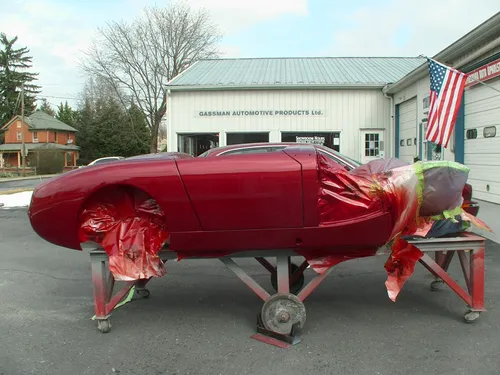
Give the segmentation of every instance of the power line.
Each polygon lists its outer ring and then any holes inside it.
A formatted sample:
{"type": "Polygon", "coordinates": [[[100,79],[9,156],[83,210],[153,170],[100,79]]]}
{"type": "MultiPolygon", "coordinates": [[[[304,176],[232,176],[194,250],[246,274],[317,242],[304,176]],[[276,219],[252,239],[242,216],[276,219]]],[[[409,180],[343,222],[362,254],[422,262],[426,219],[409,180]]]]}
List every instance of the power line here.
{"type": "Polygon", "coordinates": [[[36,97],[38,98],[36,99],[40,98],[38,99],[48,98],[63,99],[76,100],[80,100],[80,98],[70,97],[56,96],[44,95],[40,95],[36,97]]]}

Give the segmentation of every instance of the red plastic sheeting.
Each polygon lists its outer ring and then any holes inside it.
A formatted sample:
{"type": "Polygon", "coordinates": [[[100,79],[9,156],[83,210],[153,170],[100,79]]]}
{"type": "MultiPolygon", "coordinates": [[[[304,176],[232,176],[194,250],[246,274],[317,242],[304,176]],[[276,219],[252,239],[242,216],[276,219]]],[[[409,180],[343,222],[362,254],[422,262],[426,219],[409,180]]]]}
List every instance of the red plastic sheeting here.
{"type": "MultiPolygon", "coordinates": [[[[321,154],[317,154],[320,185],[318,201],[320,223],[325,224],[339,220],[353,219],[357,217],[378,211],[383,207],[390,210],[394,221],[392,233],[387,239],[386,243],[392,242],[390,255],[385,265],[388,276],[386,286],[390,299],[395,301],[406,280],[413,274],[415,265],[423,254],[419,249],[399,237],[406,235],[426,236],[432,225],[431,216],[440,214],[444,211],[459,208],[462,202],[461,194],[467,179],[467,168],[463,169],[457,164],[447,162],[422,165],[411,165],[396,159],[381,159],[370,162],[348,172],[321,154]]],[[[348,254],[327,255],[320,252],[302,254],[317,273],[322,274],[330,267],[347,260],[376,254],[378,248],[368,249],[350,250],[348,254]]],[[[465,214],[461,216],[476,225],[480,222],[465,214]]]]}
{"type": "Polygon", "coordinates": [[[318,203],[320,224],[322,225],[379,212],[381,211],[382,200],[372,193],[373,183],[368,179],[349,174],[340,164],[334,162],[329,158],[319,153],[317,154],[318,172],[318,176],[320,184],[318,196],[318,203]]]}
{"type": "Polygon", "coordinates": [[[398,295],[407,279],[413,275],[416,262],[423,256],[423,252],[421,251],[413,245],[402,239],[399,238],[394,241],[391,254],[385,264],[385,268],[388,274],[388,277],[385,284],[388,292],[389,297],[394,303],[398,295]]]}
{"type": "Polygon", "coordinates": [[[155,201],[142,191],[126,187],[113,187],[113,188],[100,191],[89,199],[80,215],[81,222],[79,232],[79,238],[81,242],[92,241],[97,243],[104,248],[109,258],[109,267],[111,272],[116,280],[131,280],[144,279],[163,276],[166,271],[163,263],[157,254],[161,249],[168,236],[164,214],[155,201]]]}

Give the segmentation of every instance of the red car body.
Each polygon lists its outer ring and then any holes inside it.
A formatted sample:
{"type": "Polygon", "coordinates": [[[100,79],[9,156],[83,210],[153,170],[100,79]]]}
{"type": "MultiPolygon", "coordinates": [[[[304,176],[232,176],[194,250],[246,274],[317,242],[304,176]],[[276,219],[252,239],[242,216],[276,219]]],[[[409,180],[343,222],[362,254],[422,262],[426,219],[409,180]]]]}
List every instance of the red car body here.
{"type": "MultiPolygon", "coordinates": [[[[332,153],[330,149],[301,144],[279,144],[282,152],[274,152],[228,155],[224,157],[195,157],[182,153],[166,153],[143,155],[72,171],[44,182],[34,189],[28,213],[32,226],[39,236],[56,245],[81,250],[79,234],[80,216],[88,200],[105,189],[112,193],[114,187],[126,187],[146,194],[155,200],[163,212],[169,235],[169,249],[180,254],[215,257],[237,251],[278,249],[345,254],[351,251],[370,252],[385,244],[393,229],[396,218],[382,200],[350,206],[346,210],[340,203],[331,215],[334,219],[324,220],[318,204],[318,193],[322,184],[318,175],[318,154],[332,153]]],[[[340,170],[353,161],[347,158],[341,163],[330,157],[331,167],[340,170]]],[[[206,156],[221,156],[223,148],[209,152],[206,156]]]]}
{"type": "MultiPolygon", "coordinates": [[[[237,154],[271,152],[276,152],[284,149],[287,147],[293,147],[298,145],[297,143],[287,142],[276,142],[272,143],[258,143],[238,144],[214,148],[211,149],[199,156],[202,157],[206,157],[225,156],[237,154]]],[[[320,145],[315,145],[316,149],[321,153],[342,165],[345,169],[349,171],[363,164],[356,160],[350,158],[328,147],[320,145]]],[[[463,209],[470,214],[477,217],[479,210],[479,204],[473,200],[473,189],[471,185],[467,183],[464,187],[462,194],[464,199],[463,209]]]]}
{"type": "Polygon", "coordinates": [[[183,153],[167,153],[126,159],[103,165],[80,169],[51,179],[41,184],[34,190],[28,213],[32,226],[39,236],[54,244],[74,249],[81,249],[78,233],[80,215],[87,200],[99,191],[115,186],[127,186],[144,192],[156,201],[165,214],[166,225],[169,233],[169,249],[180,253],[213,256],[244,250],[293,249],[303,251],[331,251],[343,253],[352,250],[374,249],[385,244],[393,228],[394,219],[387,208],[380,202],[369,204],[367,209],[358,209],[347,215],[336,214],[340,219],[321,224],[318,203],[318,192],[320,187],[316,149],[310,146],[289,146],[282,152],[227,156],[223,158],[201,157],[194,158],[183,153]]]}

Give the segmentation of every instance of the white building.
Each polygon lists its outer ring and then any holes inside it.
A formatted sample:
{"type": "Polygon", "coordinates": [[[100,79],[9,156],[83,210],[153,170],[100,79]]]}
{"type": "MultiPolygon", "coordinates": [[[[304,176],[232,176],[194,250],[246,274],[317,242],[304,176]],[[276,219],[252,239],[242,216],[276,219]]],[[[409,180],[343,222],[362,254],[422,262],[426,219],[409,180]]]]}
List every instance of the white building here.
{"type": "Polygon", "coordinates": [[[320,142],[352,158],[365,162],[374,158],[395,156],[411,163],[418,156],[421,160],[440,159],[454,160],[470,166],[469,182],[473,185],[475,198],[500,205],[500,91],[500,65],[500,12],[433,57],[437,61],[473,74],[466,89],[452,138],[447,149],[441,150],[424,139],[429,101],[430,86],[427,62],[424,57],[396,58],[292,58],[207,60],[198,62],[168,83],[167,123],[167,151],[182,151],[197,155],[211,147],[246,142],[274,142],[287,141],[320,142]]]}
{"type": "Polygon", "coordinates": [[[397,82],[382,90],[393,98],[395,106],[395,156],[410,162],[417,154],[423,161],[442,158],[460,162],[470,167],[469,182],[473,186],[475,199],[500,204],[500,12],[433,57],[437,61],[455,68],[463,72],[472,74],[465,89],[460,110],[448,148],[442,150],[445,155],[441,155],[440,149],[424,140],[429,100],[429,89],[430,85],[428,69],[425,63],[397,82]]]}
{"type": "Polygon", "coordinates": [[[320,142],[353,158],[363,161],[392,154],[391,146],[394,135],[391,130],[391,100],[382,93],[382,88],[388,83],[397,81],[422,64],[425,58],[273,58],[204,60],[194,64],[168,84],[167,122],[169,151],[179,151],[197,155],[212,147],[238,143],[259,142],[320,142]]]}

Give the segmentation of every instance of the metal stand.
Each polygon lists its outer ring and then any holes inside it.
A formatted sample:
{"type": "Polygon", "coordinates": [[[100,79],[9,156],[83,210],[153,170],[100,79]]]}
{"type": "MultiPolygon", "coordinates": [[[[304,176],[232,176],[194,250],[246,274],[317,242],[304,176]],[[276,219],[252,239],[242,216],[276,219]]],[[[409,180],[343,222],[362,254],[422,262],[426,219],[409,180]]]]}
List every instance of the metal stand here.
{"type": "Polygon", "coordinates": [[[420,249],[425,254],[419,261],[435,278],[430,287],[432,291],[439,290],[443,283],[447,285],[461,298],[465,301],[468,307],[468,311],[464,315],[464,320],[469,323],[478,319],[481,312],[485,311],[484,301],[485,273],[484,263],[486,242],[484,238],[474,234],[469,233],[465,233],[457,237],[429,239],[409,240],[407,241],[420,249]],[[446,272],[456,252],[459,259],[466,286],[465,290],[446,272]],[[434,252],[434,260],[427,253],[434,252]]]}
{"type": "MultiPolygon", "coordinates": [[[[302,330],[306,320],[306,310],[303,302],[323,281],[334,268],[330,267],[323,275],[317,275],[304,286],[304,271],[309,264],[305,261],[299,266],[291,264],[291,257],[298,255],[292,251],[270,251],[239,252],[229,257],[218,258],[264,302],[257,320],[257,333],[251,338],[283,348],[300,343],[302,330]],[[275,285],[276,293],[271,295],[239,266],[233,259],[253,257],[271,273],[271,282],[275,285]],[[276,257],[276,267],[262,257],[276,257]]],[[[431,290],[438,290],[440,285],[447,285],[467,303],[469,310],[463,315],[466,322],[475,321],[484,309],[484,270],[485,238],[466,232],[457,237],[433,239],[408,239],[407,241],[425,253],[419,262],[436,277],[431,284],[431,290]],[[455,252],[457,253],[465,279],[467,290],[461,287],[447,272],[455,252]],[[434,260],[427,254],[434,253],[434,260]]],[[[137,297],[146,298],[150,295],[146,286],[150,279],[129,281],[113,296],[115,281],[109,271],[108,258],[104,250],[95,248],[90,252],[94,295],[95,313],[99,330],[104,333],[109,331],[111,327],[109,318],[113,310],[134,286],[137,297]]],[[[167,250],[159,253],[162,260],[175,259],[178,254],[167,250]]]]}
{"type": "Polygon", "coordinates": [[[114,295],[115,280],[109,270],[108,259],[107,254],[103,251],[96,250],[90,253],[91,261],[92,278],[94,294],[95,319],[97,320],[97,329],[103,333],[109,332],[111,328],[110,316],[112,311],[117,305],[129,292],[135,286],[136,297],[144,298],[148,298],[150,293],[145,287],[150,279],[129,281],[126,281],[123,287],[114,295]]]}

